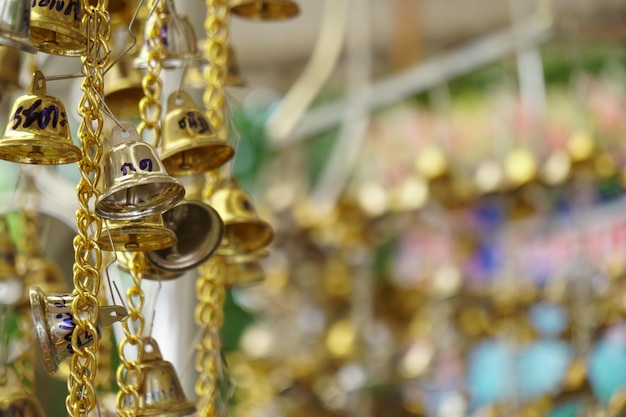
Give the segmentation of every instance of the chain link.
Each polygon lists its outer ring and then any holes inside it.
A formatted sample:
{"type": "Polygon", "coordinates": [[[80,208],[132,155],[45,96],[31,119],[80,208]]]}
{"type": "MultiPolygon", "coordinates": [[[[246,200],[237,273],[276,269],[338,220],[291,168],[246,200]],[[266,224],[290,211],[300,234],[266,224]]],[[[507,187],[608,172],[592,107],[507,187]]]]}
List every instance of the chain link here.
{"type": "Polygon", "coordinates": [[[145,301],[144,293],[141,288],[141,282],[146,260],[144,252],[134,252],[129,263],[129,271],[134,283],[126,290],[126,297],[128,309],[128,319],[122,323],[125,338],[118,344],[118,352],[120,360],[116,375],[119,389],[116,402],[118,417],[130,417],[138,415],[139,399],[139,385],[142,380],[140,364],[143,358],[144,346],[142,335],[144,331],[145,320],[142,312],[145,301]],[[126,350],[129,346],[135,348],[137,352],[136,359],[128,358],[126,350]]]}
{"type": "MultiPolygon", "coordinates": [[[[159,32],[160,25],[153,25],[152,32],[147,34],[147,46],[148,50],[147,59],[147,71],[142,80],[142,86],[144,94],[139,103],[139,108],[141,120],[138,126],[138,132],[146,142],[151,144],[155,148],[160,147],[161,133],[161,119],[162,107],[160,99],[163,86],[163,82],[160,76],[163,67],[164,51],[164,46],[162,40],[162,36],[159,32]],[[151,134],[151,138],[147,137],[151,134]]],[[[156,6],[150,5],[157,8],[154,12],[158,14],[163,11],[163,2],[158,2],[156,6]]]]}
{"type": "Polygon", "coordinates": [[[201,336],[196,346],[195,368],[199,375],[195,385],[195,391],[198,397],[198,416],[203,417],[213,417],[217,415],[216,398],[218,391],[216,387],[221,347],[219,343],[220,339],[216,334],[223,324],[223,308],[225,297],[224,275],[226,266],[223,257],[216,255],[199,267],[200,276],[196,284],[196,288],[199,302],[195,310],[195,320],[201,331],[201,336]]]}
{"type": "Polygon", "coordinates": [[[102,225],[101,220],[91,209],[99,193],[96,186],[100,178],[100,163],[103,151],[101,137],[104,123],[100,102],[103,92],[103,70],[108,65],[110,49],[108,45],[111,34],[110,16],[107,10],[109,0],[98,0],[96,7],[83,3],[82,25],[87,39],[87,50],[85,55],[81,58],[85,75],[81,88],[83,95],[78,107],[78,112],[82,119],[78,129],[83,154],[78,166],[81,176],[77,189],[79,208],[76,215],[78,233],[74,240],[75,260],[73,270],[73,279],[75,298],[70,308],[76,328],[72,334],[72,348],[74,353],[71,357],[66,407],[70,417],[85,416],[96,407],[96,395],[95,384],[98,368],[97,352],[99,345],[98,321],[99,303],[98,294],[101,284],[100,270],[102,261],[102,254],[97,242],[100,236],[102,225]],[[82,334],[87,334],[94,339],[92,344],[80,345],[78,336],[82,334]]]}
{"type": "Polygon", "coordinates": [[[203,95],[203,101],[209,121],[216,130],[219,138],[223,140],[228,140],[229,130],[229,125],[225,120],[226,107],[225,96],[225,87],[228,71],[227,62],[228,56],[229,26],[230,8],[227,0],[206,0],[207,14],[204,25],[207,35],[207,39],[204,44],[204,53],[210,64],[206,66],[203,75],[207,85],[203,95]]]}

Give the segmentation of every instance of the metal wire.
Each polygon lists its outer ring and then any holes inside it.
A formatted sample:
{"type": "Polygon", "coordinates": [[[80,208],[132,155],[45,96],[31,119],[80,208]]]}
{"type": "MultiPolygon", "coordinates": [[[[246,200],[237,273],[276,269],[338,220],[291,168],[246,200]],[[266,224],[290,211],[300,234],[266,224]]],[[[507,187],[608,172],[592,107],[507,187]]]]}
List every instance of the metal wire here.
{"type": "Polygon", "coordinates": [[[101,232],[102,221],[91,208],[99,194],[96,186],[100,178],[100,162],[103,152],[101,139],[104,120],[99,98],[103,93],[103,71],[107,66],[110,54],[109,41],[111,34],[110,16],[107,10],[109,0],[98,0],[96,7],[83,2],[82,24],[87,38],[87,52],[82,58],[83,72],[91,75],[83,80],[81,87],[83,95],[78,106],[78,112],[82,119],[78,131],[83,156],[78,165],[81,175],[77,192],[79,206],[76,215],[78,233],[74,240],[75,260],[73,270],[74,293],[76,297],[71,306],[71,311],[76,328],[72,335],[72,348],[74,353],[71,357],[66,407],[71,417],[86,416],[97,406],[95,383],[98,370],[98,360],[99,334],[97,329],[99,306],[98,294],[101,286],[100,272],[102,260],[101,250],[97,243],[101,232]],[[80,343],[78,335],[89,334],[94,342],[86,345],[80,343]]]}

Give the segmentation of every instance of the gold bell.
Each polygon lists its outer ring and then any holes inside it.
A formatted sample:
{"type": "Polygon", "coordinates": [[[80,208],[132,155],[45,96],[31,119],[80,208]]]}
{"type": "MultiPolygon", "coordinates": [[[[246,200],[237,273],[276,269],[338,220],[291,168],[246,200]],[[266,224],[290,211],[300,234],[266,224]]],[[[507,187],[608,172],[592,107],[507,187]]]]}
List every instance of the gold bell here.
{"type": "Polygon", "coordinates": [[[240,17],[253,20],[281,20],[296,17],[299,13],[299,8],[298,4],[290,0],[235,0],[230,7],[232,13],[240,17]]]}
{"type": "Polygon", "coordinates": [[[147,259],[159,269],[176,272],[183,272],[199,265],[213,255],[219,246],[224,232],[223,222],[215,210],[208,205],[199,201],[190,201],[183,201],[173,208],[163,213],[164,221],[169,229],[174,230],[178,243],[170,248],[146,252],[147,259]]]}
{"type": "Polygon", "coordinates": [[[146,22],[144,42],[138,56],[134,61],[135,68],[146,69],[151,44],[155,44],[159,48],[163,48],[163,68],[167,69],[182,68],[183,66],[192,67],[200,65],[207,62],[198,51],[196,37],[192,26],[187,17],[176,14],[175,8],[172,0],[164,0],[146,22]]]}
{"type": "Polygon", "coordinates": [[[16,416],[23,417],[45,417],[46,415],[41,405],[34,394],[25,389],[20,382],[13,371],[8,372],[6,384],[0,386],[0,415],[10,417],[16,416]]]}
{"type": "Polygon", "coordinates": [[[224,223],[224,234],[218,254],[227,256],[250,252],[263,248],[270,244],[273,239],[273,230],[271,225],[259,218],[249,195],[241,188],[235,179],[228,179],[222,181],[215,192],[211,197],[211,204],[216,210],[224,223]]]}
{"type": "MultiPolygon", "coordinates": [[[[48,373],[52,374],[56,372],[61,362],[73,354],[72,339],[76,325],[71,310],[71,306],[77,295],[69,293],[46,293],[38,287],[31,287],[30,292],[30,299],[32,316],[45,367],[48,373]]],[[[99,311],[98,333],[101,326],[106,326],[118,321],[124,320],[127,316],[127,310],[121,306],[100,306],[99,311]]],[[[93,335],[85,332],[76,336],[80,347],[93,344],[93,335]]]]}
{"type": "Polygon", "coordinates": [[[132,220],[151,214],[161,213],[176,205],[184,197],[185,189],[179,181],[168,175],[153,149],[150,145],[142,141],[134,127],[129,123],[123,123],[122,126],[115,126],[112,133],[111,148],[107,155],[104,167],[103,184],[104,189],[101,195],[97,198],[95,211],[100,217],[112,220],[132,220]]]}
{"type": "MultiPolygon", "coordinates": [[[[225,82],[225,87],[243,87],[247,84],[241,73],[240,69],[234,48],[230,45],[228,46],[227,65],[227,74],[225,82]]],[[[191,89],[206,89],[207,82],[204,77],[204,72],[206,65],[201,65],[187,70],[184,82],[185,86],[191,89]]],[[[203,49],[203,41],[201,41],[199,45],[200,49],[203,49]]]]}
{"type": "Polygon", "coordinates": [[[131,220],[108,221],[98,240],[99,247],[103,250],[120,252],[135,251],[144,251],[165,249],[176,244],[176,236],[173,231],[165,227],[161,213],[157,213],[140,218],[131,220]]]}
{"type": "Polygon", "coordinates": [[[31,33],[31,39],[39,51],[51,54],[66,56],[80,56],[85,54],[87,41],[83,33],[81,22],[83,6],[83,0],[49,0],[47,1],[33,1],[30,15],[31,33]]]}
{"type": "Polygon", "coordinates": [[[145,96],[142,85],[142,76],[139,70],[130,67],[129,63],[126,59],[122,59],[112,67],[104,76],[104,89],[103,94],[104,100],[112,113],[122,120],[136,120],[140,119],[140,115],[138,103],[145,96]]]}
{"type": "Polygon", "coordinates": [[[0,140],[0,159],[18,163],[47,165],[52,164],[64,164],[76,162],[82,158],[81,150],[72,141],[67,116],[64,105],[59,99],[46,95],[46,88],[45,77],[41,71],[35,71],[30,94],[19,97],[13,105],[3,136],[0,140]]]}
{"type": "Polygon", "coordinates": [[[36,53],[36,49],[31,41],[30,18],[31,0],[9,0],[3,4],[2,11],[0,15],[0,44],[15,48],[30,53],[36,53]]]}
{"type": "Polygon", "coordinates": [[[20,256],[18,259],[18,270],[24,271],[22,273],[23,290],[21,297],[16,306],[20,308],[26,307],[29,302],[29,295],[28,291],[30,287],[37,286],[48,292],[62,292],[68,290],[68,285],[63,277],[60,269],[56,262],[41,256],[20,256]]]}
{"type": "MultiPolygon", "coordinates": [[[[157,268],[156,266],[149,262],[143,262],[143,269],[141,272],[141,278],[143,279],[160,281],[171,280],[180,277],[184,272],[177,272],[169,271],[157,268]]],[[[117,260],[118,268],[126,273],[130,273],[131,269],[132,256],[134,255],[134,252],[117,252],[117,260]]]]}
{"type": "MultiPolygon", "coordinates": [[[[164,417],[179,417],[191,414],[196,411],[195,404],[186,398],[179,379],[173,366],[170,362],[163,360],[161,353],[155,340],[151,338],[145,338],[143,342],[144,346],[143,359],[139,366],[141,370],[141,381],[137,380],[137,373],[128,373],[127,384],[139,386],[138,392],[139,396],[137,407],[137,417],[159,416],[164,417]]],[[[133,407],[133,397],[127,395],[123,397],[122,404],[126,407],[133,407]]]]}
{"type": "Polygon", "coordinates": [[[233,157],[234,150],[228,141],[220,139],[212,126],[208,121],[201,110],[197,108],[192,99],[187,93],[182,91],[173,93],[168,99],[168,111],[163,124],[163,136],[162,151],[160,157],[168,173],[175,176],[186,176],[205,172],[216,169],[221,166],[233,157]]]}
{"type": "Polygon", "coordinates": [[[265,273],[260,263],[261,260],[269,255],[269,251],[265,249],[256,252],[241,254],[225,257],[226,265],[225,285],[241,287],[254,285],[262,282],[265,278],[265,273]]]}

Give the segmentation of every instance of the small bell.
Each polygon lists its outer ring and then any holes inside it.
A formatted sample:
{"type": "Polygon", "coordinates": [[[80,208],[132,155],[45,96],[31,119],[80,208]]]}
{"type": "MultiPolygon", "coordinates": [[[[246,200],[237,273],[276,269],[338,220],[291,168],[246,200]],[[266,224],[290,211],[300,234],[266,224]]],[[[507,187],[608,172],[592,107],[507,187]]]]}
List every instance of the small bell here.
{"type": "Polygon", "coordinates": [[[31,0],[9,0],[0,5],[0,44],[15,48],[28,53],[36,53],[36,49],[31,40],[30,20],[31,4],[31,0]]]}
{"type": "Polygon", "coordinates": [[[12,370],[8,372],[6,384],[0,386],[0,415],[8,417],[46,417],[44,410],[34,394],[24,388],[12,370]]]}
{"type": "Polygon", "coordinates": [[[160,157],[168,173],[175,176],[186,176],[205,172],[216,169],[221,166],[233,157],[235,151],[227,141],[219,138],[201,110],[195,105],[191,97],[186,92],[174,92],[168,99],[168,110],[163,125],[163,136],[162,151],[160,157]]]}
{"type": "Polygon", "coordinates": [[[108,153],[104,164],[103,191],[96,201],[95,211],[100,217],[112,220],[132,220],[151,214],[161,213],[176,205],[184,197],[185,189],[179,181],[168,175],[153,149],[150,145],[142,141],[134,127],[128,123],[123,123],[124,129],[117,125],[113,130],[111,143],[112,147],[108,153]]]}
{"type": "Polygon", "coordinates": [[[72,141],[65,107],[59,99],[46,95],[46,87],[44,75],[41,71],[36,71],[33,76],[31,94],[20,96],[13,105],[3,136],[0,140],[0,159],[18,163],[46,165],[53,164],[64,164],[76,162],[82,158],[81,150],[72,141]]]}
{"type": "Polygon", "coordinates": [[[82,29],[81,18],[83,7],[83,0],[61,0],[33,1],[30,15],[31,39],[39,51],[62,56],[81,56],[85,54],[87,42],[82,29]]]}
{"type": "Polygon", "coordinates": [[[107,221],[98,241],[99,247],[103,250],[121,252],[127,252],[159,250],[171,247],[176,244],[176,237],[175,233],[164,225],[162,214],[158,213],[131,220],[107,221]]]}
{"type": "MultiPolygon", "coordinates": [[[[72,346],[73,333],[76,327],[71,309],[75,294],[57,293],[46,293],[38,287],[31,287],[30,295],[31,310],[37,336],[41,350],[46,370],[51,374],[56,372],[60,363],[74,353],[72,346]]],[[[100,306],[98,314],[99,319],[98,330],[100,326],[106,326],[118,321],[124,320],[127,316],[127,310],[121,306],[100,306]]],[[[86,332],[77,336],[79,346],[87,346],[93,343],[93,335],[86,332]]]]}
{"type": "Polygon", "coordinates": [[[254,285],[261,283],[265,278],[265,273],[261,264],[261,260],[269,255],[269,251],[265,249],[255,252],[235,255],[225,257],[226,263],[225,285],[231,287],[242,287],[254,285]]]}
{"type": "Polygon", "coordinates": [[[176,14],[173,1],[165,0],[150,17],[146,23],[144,41],[143,46],[134,62],[136,68],[146,69],[148,57],[150,50],[150,44],[152,43],[163,49],[162,53],[163,57],[162,66],[166,69],[182,68],[183,66],[192,67],[200,65],[207,62],[198,51],[196,37],[192,26],[187,17],[176,14]]]}
{"type": "Polygon", "coordinates": [[[255,251],[265,247],[271,243],[274,234],[271,225],[259,218],[257,214],[251,199],[233,178],[222,182],[211,197],[211,203],[224,222],[224,236],[217,254],[228,256],[255,251]]]}
{"type": "Polygon", "coordinates": [[[68,285],[61,273],[59,266],[53,261],[41,256],[27,256],[29,257],[20,256],[18,259],[18,270],[22,271],[22,281],[23,289],[22,294],[16,305],[17,308],[23,308],[29,305],[29,287],[36,286],[47,292],[62,292],[68,290],[68,285]]]}
{"type": "MultiPolygon", "coordinates": [[[[150,262],[145,262],[143,270],[141,272],[141,278],[143,279],[159,281],[173,280],[183,275],[183,272],[176,272],[160,269],[150,262]]],[[[119,269],[127,273],[130,273],[130,264],[131,266],[133,252],[117,252],[117,264],[119,269]]]]}
{"type": "Polygon", "coordinates": [[[298,4],[291,0],[235,0],[230,8],[231,12],[240,17],[252,20],[259,20],[263,21],[276,20],[281,20],[296,17],[299,13],[299,8],[298,4]]]}
{"type": "Polygon", "coordinates": [[[118,118],[122,120],[139,120],[141,116],[139,110],[138,103],[145,95],[142,85],[142,76],[140,71],[130,67],[129,63],[126,59],[122,59],[112,67],[104,76],[104,89],[103,94],[104,100],[111,111],[118,118]]]}
{"type": "MultiPolygon", "coordinates": [[[[137,373],[129,373],[127,383],[133,385],[138,385],[139,402],[136,417],[150,417],[154,416],[167,417],[180,417],[194,413],[196,409],[195,404],[186,398],[179,379],[173,366],[170,362],[163,360],[161,353],[155,340],[151,338],[144,338],[144,344],[143,361],[139,364],[141,371],[142,381],[137,381],[137,373]]],[[[133,407],[133,397],[127,395],[123,397],[122,403],[123,407],[133,407]]]]}
{"type": "MultiPolygon", "coordinates": [[[[245,87],[247,84],[241,73],[236,53],[233,47],[229,44],[228,48],[227,63],[227,74],[225,82],[225,87],[245,87]]],[[[191,89],[205,89],[207,84],[203,73],[207,64],[187,69],[184,81],[185,86],[191,89]]],[[[199,47],[203,50],[203,41],[201,41],[199,47]]]]}
{"type": "Polygon", "coordinates": [[[177,244],[169,248],[160,250],[147,252],[146,255],[150,263],[154,264],[159,269],[175,272],[183,272],[199,265],[208,259],[219,247],[223,234],[224,226],[220,217],[210,206],[199,201],[183,201],[163,214],[164,221],[176,234],[177,244]]]}

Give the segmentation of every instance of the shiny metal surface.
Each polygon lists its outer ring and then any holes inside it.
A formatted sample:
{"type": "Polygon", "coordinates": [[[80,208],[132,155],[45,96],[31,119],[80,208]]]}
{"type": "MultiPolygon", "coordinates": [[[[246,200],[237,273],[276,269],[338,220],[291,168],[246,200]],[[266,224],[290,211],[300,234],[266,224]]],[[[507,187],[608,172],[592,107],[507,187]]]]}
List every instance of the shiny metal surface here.
{"type": "Polygon", "coordinates": [[[34,53],[37,51],[31,40],[30,20],[31,4],[31,0],[11,0],[0,3],[0,44],[15,48],[28,53],[34,53]]]}
{"type": "Polygon", "coordinates": [[[288,19],[298,16],[300,12],[298,4],[291,0],[233,0],[231,7],[231,12],[240,17],[252,20],[259,20],[264,21],[288,19]]]}
{"type": "Polygon", "coordinates": [[[215,210],[208,205],[198,201],[183,201],[163,214],[164,223],[176,233],[177,243],[170,248],[147,252],[146,255],[150,263],[154,264],[157,268],[174,272],[183,272],[199,265],[213,255],[220,245],[224,230],[223,222],[215,210]]]}
{"type": "Polygon", "coordinates": [[[137,219],[129,220],[107,221],[103,224],[102,232],[98,243],[102,250],[121,252],[158,250],[167,248],[176,244],[176,237],[175,233],[164,225],[163,219],[161,214],[153,214],[137,219]]]}
{"type": "Polygon", "coordinates": [[[30,19],[31,29],[31,39],[39,51],[51,54],[66,56],[82,56],[86,51],[86,39],[83,33],[81,21],[83,6],[83,0],[66,0],[68,1],[58,3],[56,7],[51,7],[49,3],[40,1],[32,3],[30,19]]]}
{"type": "Polygon", "coordinates": [[[233,157],[235,152],[227,140],[219,138],[201,109],[194,103],[192,98],[185,91],[175,92],[168,97],[168,110],[163,123],[163,129],[162,148],[160,158],[168,173],[175,176],[184,176],[202,173],[215,169],[221,166],[233,157]]]}

